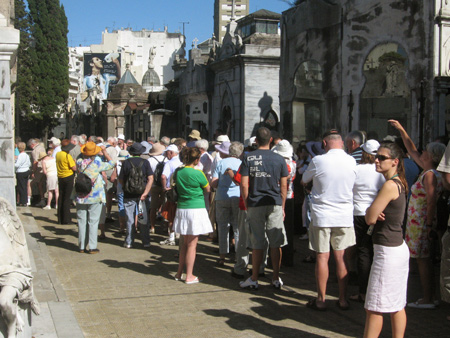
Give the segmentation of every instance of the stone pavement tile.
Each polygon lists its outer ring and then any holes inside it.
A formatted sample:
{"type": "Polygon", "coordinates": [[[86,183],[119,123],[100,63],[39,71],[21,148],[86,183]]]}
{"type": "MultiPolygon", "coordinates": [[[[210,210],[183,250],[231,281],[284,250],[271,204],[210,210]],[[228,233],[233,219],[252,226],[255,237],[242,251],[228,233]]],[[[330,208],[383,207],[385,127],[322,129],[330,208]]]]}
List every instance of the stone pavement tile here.
{"type": "MultiPolygon", "coordinates": [[[[77,249],[77,225],[61,226],[52,223],[57,219],[48,215],[47,220],[38,222],[42,240],[46,245],[56,272],[65,290],[79,324],[87,337],[263,337],[361,337],[364,328],[365,314],[362,304],[352,303],[349,311],[341,311],[334,305],[338,292],[334,263],[330,258],[330,279],[328,285],[328,311],[322,314],[305,307],[308,299],[315,296],[314,264],[303,263],[302,259],[308,254],[307,241],[295,240],[295,267],[282,267],[281,276],[286,285],[280,290],[275,290],[270,286],[271,270],[266,268],[266,278],[261,278],[259,291],[240,290],[237,279],[230,277],[233,255],[229,255],[225,268],[219,268],[215,265],[218,255],[217,246],[200,239],[194,273],[203,278],[203,282],[195,285],[189,285],[172,280],[177,268],[177,259],[174,255],[178,252],[178,247],[159,246],[159,241],[163,239],[161,227],[157,227],[157,234],[151,236],[151,250],[142,250],[139,238],[133,250],[122,248],[123,238],[115,238],[108,228],[106,241],[99,243],[100,253],[96,255],[78,254],[77,249]]],[[[408,318],[407,337],[422,337],[425,333],[433,337],[440,337],[448,326],[444,319],[450,308],[444,304],[439,310],[424,312],[407,308],[408,318]]],[[[382,336],[390,336],[389,320],[387,316],[382,336]]],[[[411,286],[409,298],[416,297],[420,290],[411,286]]],[[[43,211],[35,209],[31,210],[38,220],[43,211]]],[[[410,276],[410,282],[415,286],[418,282],[418,276],[410,276]]],[[[350,285],[349,294],[355,293],[357,288],[350,285]]]]}
{"type": "Polygon", "coordinates": [[[33,337],[52,338],[59,338],[56,332],[56,328],[54,326],[52,316],[49,308],[47,302],[40,302],[40,309],[41,311],[39,316],[39,320],[35,320],[32,322],[32,326],[33,337]]]}

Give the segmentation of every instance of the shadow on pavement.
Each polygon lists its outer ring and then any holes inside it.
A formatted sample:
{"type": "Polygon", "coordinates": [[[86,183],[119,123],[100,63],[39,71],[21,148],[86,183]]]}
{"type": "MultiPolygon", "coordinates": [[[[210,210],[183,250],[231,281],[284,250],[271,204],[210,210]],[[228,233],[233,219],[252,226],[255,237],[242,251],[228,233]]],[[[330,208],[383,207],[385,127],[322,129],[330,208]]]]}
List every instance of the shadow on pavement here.
{"type": "Polygon", "coordinates": [[[323,337],[318,335],[310,333],[300,330],[282,326],[273,325],[251,315],[247,315],[226,309],[211,309],[209,310],[203,310],[207,315],[215,317],[224,317],[229,319],[225,322],[233,329],[239,331],[247,331],[245,330],[253,331],[259,334],[270,337],[323,337]]]}

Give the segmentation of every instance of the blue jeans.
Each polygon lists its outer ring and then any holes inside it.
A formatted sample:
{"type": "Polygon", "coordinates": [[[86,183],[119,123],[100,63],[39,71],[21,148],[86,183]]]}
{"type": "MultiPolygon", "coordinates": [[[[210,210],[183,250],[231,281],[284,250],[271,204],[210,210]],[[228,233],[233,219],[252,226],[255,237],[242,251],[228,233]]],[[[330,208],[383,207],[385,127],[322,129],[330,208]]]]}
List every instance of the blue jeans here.
{"type": "MultiPolygon", "coordinates": [[[[124,205],[127,221],[126,235],[125,242],[126,245],[133,245],[134,241],[135,231],[135,218],[137,214],[138,205],[140,200],[138,199],[134,199],[124,198],[124,205]]],[[[148,220],[146,224],[142,224],[138,222],[140,228],[141,238],[144,245],[150,244],[149,223],[148,220]]],[[[144,212],[148,212],[145,209],[144,212]]]]}
{"type": "Polygon", "coordinates": [[[92,250],[97,248],[98,226],[102,209],[103,203],[83,204],[77,203],[76,207],[77,211],[78,231],[79,231],[78,238],[78,244],[80,250],[85,250],[89,243],[89,249],[92,250]]]}
{"type": "Polygon", "coordinates": [[[127,217],[126,216],[124,205],[124,195],[123,193],[119,193],[118,195],[117,193],[118,203],[119,216],[123,217],[127,217]]]}

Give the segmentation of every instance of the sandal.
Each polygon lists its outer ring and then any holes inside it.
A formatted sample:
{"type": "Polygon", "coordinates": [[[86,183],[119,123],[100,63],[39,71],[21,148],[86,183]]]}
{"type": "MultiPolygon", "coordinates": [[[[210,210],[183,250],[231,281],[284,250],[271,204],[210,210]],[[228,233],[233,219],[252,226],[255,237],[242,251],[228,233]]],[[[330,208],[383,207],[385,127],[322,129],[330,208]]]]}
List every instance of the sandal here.
{"type": "Polygon", "coordinates": [[[314,299],[310,299],[307,303],[306,306],[311,309],[318,311],[322,311],[322,312],[327,310],[326,306],[322,307],[317,306],[317,300],[316,298],[312,298],[314,299]]]}
{"type": "Polygon", "coordinates": [[[225,259],[218,259],[216,263],[218,265],[216,266],[223,267],[225,264],[225,259]]]}

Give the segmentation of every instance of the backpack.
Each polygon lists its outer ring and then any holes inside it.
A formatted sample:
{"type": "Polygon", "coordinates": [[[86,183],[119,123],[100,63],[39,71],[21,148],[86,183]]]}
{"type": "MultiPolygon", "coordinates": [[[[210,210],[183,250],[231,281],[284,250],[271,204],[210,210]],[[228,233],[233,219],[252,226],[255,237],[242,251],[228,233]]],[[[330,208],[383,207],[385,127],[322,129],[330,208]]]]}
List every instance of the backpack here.
{"type": "Polygon", "coordinates": [[[77,194],[77,195],[84,196],[88,195],[91,191],[94,183],[92,179],[87,175],[84,172],[89,166],[93,161],[91,161],[82,172],[78,173],[75,182],[75,190],[77,194]]]}
{"type": "Polygon", "coordinates": [[[154,184],[158,186],[162,186],[162,181],[161,177],[163,172],[164,166],[165,165],[164,158],[161,162],[156,159],[156,157],[153,158],[159,163],[156,166],[154,173],[154,184]]]}
{"type": "Polygon", "coordinates": [[[139,195],[143,193],[146,185],[144,175],[142,169],[145,160],[141,158],[141,161],[138,166],[135,166],[131,160],[129,160],[132,167],[126,180],[123,189],[125,193],[133,195],[139,195]]]}

